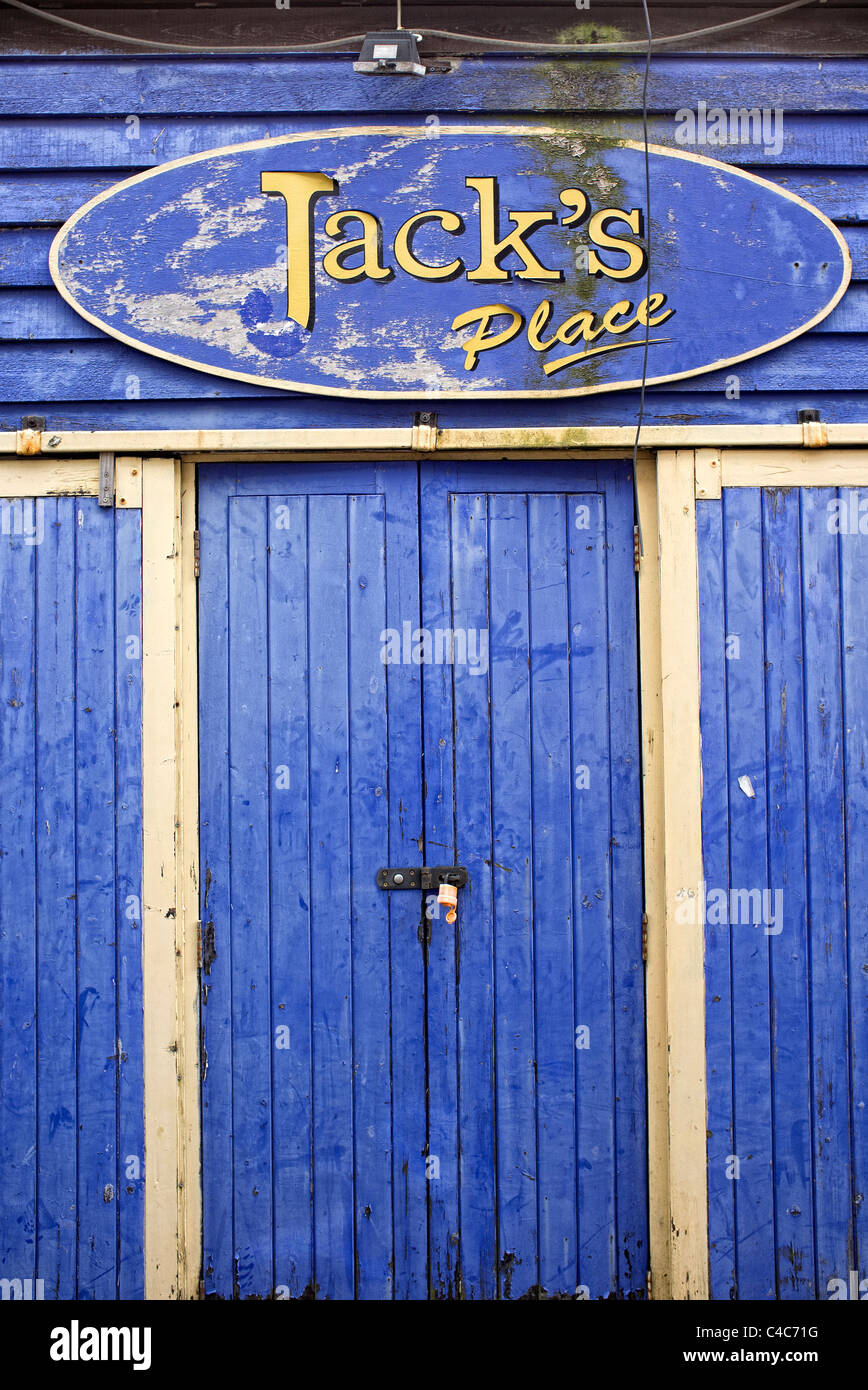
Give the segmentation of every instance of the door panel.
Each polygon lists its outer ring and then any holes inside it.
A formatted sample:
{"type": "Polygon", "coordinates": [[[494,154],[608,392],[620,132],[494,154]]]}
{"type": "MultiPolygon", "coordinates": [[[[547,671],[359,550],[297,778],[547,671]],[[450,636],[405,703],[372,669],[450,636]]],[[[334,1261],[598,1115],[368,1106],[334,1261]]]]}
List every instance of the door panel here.
{"type": "Polygon", "coordinates": [[[862,1197],[868,1171],[868,1119],[863,1105],[868,1037],[864,830],[868,803],[866,703],[868,692],[868,623],[864,595],[868,540],[860,526],[860,492],[844,488],[737,488],[697,505],[701,634],[703,798],[706,984],[710,1284],[712,1299],[819,1299],[856,1297],[850,1281],[864,1279],[868,1219],[862,1197]]]}
{"type": "MultiPolygon", "coordinates": [[[[425,1288],[425,1199],[424,990],[417,897],[408,894],[391,903],[374,882],[381,861],[418,862],[420,708],[418,671],[387,685],[379,648],[393,603],[418,600],[415,468],[363,479],[373,490],[352,495],[330,469],[304,476],[312,491],[245,496],[226,469],[207,474],[200,496],[204,930],[207,946],[202,1009],[207,1068],[203,1084],[205,1292],[227,1295],[390,1299],[396,1278],[406,1292],[425,1288]],[[232,1201],[221,1183],[209,1182],[209,1165],[233,1179],[232,1201]],[[390,1034],[392,995],[403,1001],[390,1034]]],[[[299,482],[288,470],[274,484],[299,482]]]]}
{"type": "Polygon", "coordinates": [[[644,1072],[632,495],[626,469],[566,465],[396,465],[203,470],[200,484],[203,924],[205,1278],[208,1295],[348,1298],[537,1297],[642,1293],[646,1262],[644,1072]],[[416,893],[377,889],[378,867],[424,862],[467,864],[454,928],[416,893]]]}
{"type": "Polygon", "coordinates": [[[141,931],[142,857],[141,706],[141,511],[99,507],[95,497],[37,497],[3,502],[0,541],[0,685],[2,692],[0,759],[4,774],[0,882],[0,1279],[6,1280],[0,1298],[53,1299],[138,1299],[144,1296],[144,1150],[141,931]]]}
{"type": "Polygon", "coordinates": [[[639,861],[637,714],[631,488],[624,469],[595,476],[573,465],[500,465],[495,469],[423,467],[421,501],[424,628],[451,628],[473,650],[472,632],[489,633],[488,669],[460,663],[424,666],[427,862],[454,855],[470,872],[470,886],[459,895],[458,934],[435,921],[429,955],[429,1033],[440,1041],[428,1051],[432,1117],[429,1151],[439,1159],[439,1178],[430,1183],[432,1222],[432,1290],[435,1296],[502,1297],[569,1295],[583,1285],[592,1297],[642,1288],[646,1263],[644,1019],[639,861]],[[507,490],[532,481],[533,492],[507,490]]]}

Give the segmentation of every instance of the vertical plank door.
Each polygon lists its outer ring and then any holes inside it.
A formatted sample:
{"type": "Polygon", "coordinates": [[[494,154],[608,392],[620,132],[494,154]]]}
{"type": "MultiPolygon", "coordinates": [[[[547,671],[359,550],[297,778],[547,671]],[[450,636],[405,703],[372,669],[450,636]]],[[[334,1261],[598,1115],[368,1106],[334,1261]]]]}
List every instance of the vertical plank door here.
{"type": "Polygon", "coordinates": [[[0,504],[0,643],[2,814],[0,837],[0,1276],[5,1296],[56,1299],[135,1299],[144,1294],[144,1160],[141,933],[142,826],[141,811],[141,511],[101,509],[93,496],[12,499],[0,504]]]}
{"type": "Polygon", "coordinates": [[[204,1270],[206,1296],[363,1299],[642,1296],[648,1264],[635,594],[631,483],[626,466],[549,465],[425,466],[412,463],[203,468],[201,480],[200,680],[202,757],[204,1270]],[[378,868],[464,863],[468,867],[454,927],[431,895],[377,888],[378,868]]]}

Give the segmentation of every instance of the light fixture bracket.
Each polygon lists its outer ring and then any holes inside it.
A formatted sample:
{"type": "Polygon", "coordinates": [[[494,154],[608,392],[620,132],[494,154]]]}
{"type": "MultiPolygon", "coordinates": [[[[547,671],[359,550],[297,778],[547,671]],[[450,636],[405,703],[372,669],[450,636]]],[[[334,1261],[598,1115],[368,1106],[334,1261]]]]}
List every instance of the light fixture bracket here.
{"type": "Polygon", "coordinates": [[[355,72],[367,75],[404,75],[425,76],[427,67],[420,60],[417,45],[422,36],[407,30],[398,30],[371,32],[365,36],[359,58],[353,65],[355,72]]]}

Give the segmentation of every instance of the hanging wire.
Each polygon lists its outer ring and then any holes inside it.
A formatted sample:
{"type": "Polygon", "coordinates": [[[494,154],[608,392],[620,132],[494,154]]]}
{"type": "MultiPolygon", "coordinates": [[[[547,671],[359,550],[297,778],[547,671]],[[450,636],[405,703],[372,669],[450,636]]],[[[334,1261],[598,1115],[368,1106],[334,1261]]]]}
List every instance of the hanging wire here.
{"type": "MultiPolygon", "coordinates": [[[[648,89],[653,43],[647,0],[642,0],[647,39],[647,44],[642,95],[642,115],[645,185],[645,218],[646,278],[647,302],[651,295],[651,201],[648,118],[648,89]]],[[[644,413],[650,331],[650,314],[646,314],[646,328],[643,355],[641,388],[636,431],[633,448],[632,471],[635,523],[640,558],[644,553],[639,504],[637,470],[639,442],[644,413]]]]}
{"type": "MultiPolygon", "coordinates": [[[[642,53],[650,46],[655,49],[742,29],[797,9],[824,2],[822,0],[791,0],[791,2],[742,18],[665,38],[600,44],[545,43],[488,37],[414,26],[414,30],[423,38],[435,38],[471,43],[487,50],[501,50],[526,53],[571,54],[591,53],[596,55],[642,53]]],[[[243,54],[339,52],[361,45],[366,34],[345,35],[337,39],[289,45],[268,45],[208,46],[152,40],[98,29],[41,9],[22,0],[0,0],[1,3],[37,17],[48,23],[98,39],[154,50],[203,54],[243,54]]],[[[401,0],[398,0],[399,26],[400,22],[401,0]]]]}
{"type": "MultiPolygon", "coordinates": [[[[420,28],[416,31],[426,37],[469,41],[494,48],[533,53],[644,53],[647,45],[645,40],[628,41],[600,44],[537,43],[532,41],[510,40],[431,29],[420,28]]],[[[791,2],[745,17],[677,35],[650,40],[651,47],[655,49],[743,28],[762,21],[811,4],[823,4],[826,0],[791,0],[791,2]]]]}

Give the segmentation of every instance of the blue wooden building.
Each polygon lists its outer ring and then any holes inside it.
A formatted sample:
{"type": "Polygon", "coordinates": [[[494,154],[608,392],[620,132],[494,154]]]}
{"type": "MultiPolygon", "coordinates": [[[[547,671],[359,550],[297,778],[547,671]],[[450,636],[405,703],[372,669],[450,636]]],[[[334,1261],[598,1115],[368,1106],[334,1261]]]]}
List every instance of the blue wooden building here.
{"type": "MultiPolygon", "coordinates": [[[[608,27],[588,35],[571,7],[442,7],[442,29],[526,39],[525,53],[458,39],[422,39],[423,76],[357,73],[358,45],[321,52],[315,45],[348,31],[347,7],[90,7],[67,17],[169,46],[152,52],[0,7],[0,786],[0,1292],[3,1298],[815,1299],[868,1297],[868,854],[868,607],[868,122],[865,18],[843,3],[653,52],[643,124],[644,53],[610,47],[642,38],[641,6],[605,6],[608,27]],[[157,241],[158,191],[129,235],[73,255],[58,229],[123,180],[225,149],[294,137],[292,167],[352,182],[351,160],[305,165],[307,142],[348,131],[371,169],[400,129],[420,171],[456,130],[470,143],[508,126],[519,173],[553,178],[548,131],[595,151],[598,186],[622,212],[629,173],[605,161],[614,142],[641,151],[650,146],[726,166],[685,202],[706,234],[736,237],[746,260],[733,272],[722,243],[678,311],[704,320],[704,360],[647,387],[637,450],[639,390],[624,377],[581,377],[588,390],[422,389],[386,332],[363,355],[380,388],[355,392],[354,315],[341,319],[340,382],[285,387],[166,346],[160,305],[137,335],[118,326],[138,254],[157,241]],[[766,191],[740,203],[739,170],[819,212],[844,273],[832,310],[834,264],[761,219],[766,191]],[[749,269],[766,249],[769,314],[785,299],[799,326],[762,335],[749,269]],[[453,867],[467,870],[452,923],[437,891],[453,867]],[[534,53],[534,44],[560,36],[600,52],[534,53]],[[85,296],[111,271],[104,318],[85,296]],[[308,52],[276,54],[300,32],[308,52]]],[[[650,280],[617,289],[634,310],[668,257],[661,172],[654,166],[649,215],[627,243],[651,248],[650,280]]],[[[299,245],[257,171],[252,212],[283,276],[299,245]]],[[[243,201],[196,224],[216,255],[240,243],[243,201]]],[[[421,231],[404,251],[445,283],[431,292],[463,309],[464,279],[439,275],[421,231]]],[[[268,312],[246,287],[246,327],[275,342],[268,312]]],[[[394,27],[386,6],[351,9],[362,31],[394,27]]],[[[209,324],[239,307],[209,281],[209,324]]],[[[496,154],[466,169],[480,187],[500,168],[496,154]]],[[[427,285],[390,289],[411,315],[427,285]]],[[[661,33],[685,28],[684,9],[660,16],[661,33]]],[[[172,194],[188,210],[205,178],[172,194]]],[[[718,7],[693,7],[712,28],[718,7]]]]}

